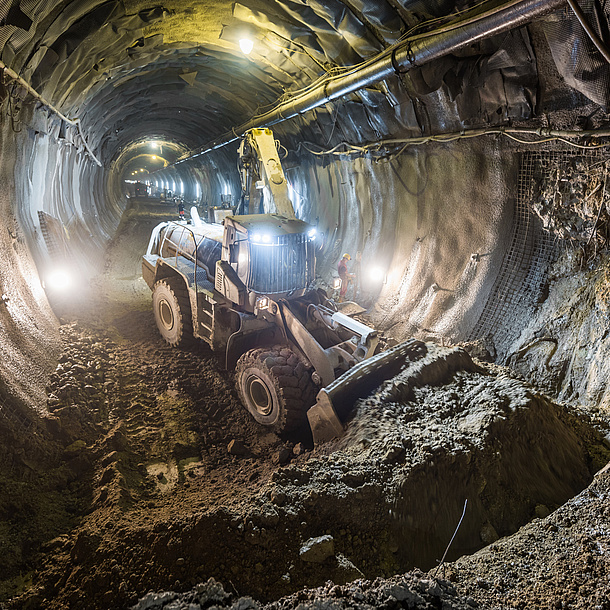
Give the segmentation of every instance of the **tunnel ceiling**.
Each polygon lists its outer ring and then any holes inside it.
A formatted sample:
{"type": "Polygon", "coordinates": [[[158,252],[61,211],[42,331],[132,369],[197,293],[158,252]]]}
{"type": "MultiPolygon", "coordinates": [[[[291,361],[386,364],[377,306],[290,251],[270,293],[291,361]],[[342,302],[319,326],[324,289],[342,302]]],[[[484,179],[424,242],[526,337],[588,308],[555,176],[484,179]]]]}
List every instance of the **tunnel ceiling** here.
{"type": "MultiPolygon", "coordinates": [[[[4,0],[0,3],[2,60],[62,111],[81,120],[92,146],[107,163],[132,143],[154,138],[192,149],[258,113],[323,76],[363,61],[405,36],[436,29],[455,17],[457,9],[476,4],[442,0],[427,2],[408,0],[245,0],[241,2],[203,0],[155,2],[78,0],[57,3],[51,0],[4,0]],[[245,36],[255,43],[251,54],[246,56],[239,50],[239,40],[245,36]]],[[[301,119],[301,126],[314,122],[338,124],[325,143],[332,144],[331,140],[374,141],[388,134],[434,132],[480,124],[498,123],[531,117],[537,104],[537,62],[527,30],[522,28],[469,47],[464,51],[349,96],[301,119]]]]}
{"type": "Polygon", "coordinates": [[[252,2],[247,5],[225,1],[168,2],[162,5],[147,2],[85,1],[55,3],[44,0],[3,7],[4,26],[0,30],[0,42],[5,43],[2,59],[66,114],[80,116],[91,134],[92,144],[111,157],[119,146],[147,135],[184,143],[190,148],[276,101],[285,91],[308,83],[334,66],[356,63],[394,41],[403,25],[396,13],[385,3],[363,15],[340,2],[252,2]],[[239,52],[238,40],[247,36],[256,43],[250,58],[239,52]]]}

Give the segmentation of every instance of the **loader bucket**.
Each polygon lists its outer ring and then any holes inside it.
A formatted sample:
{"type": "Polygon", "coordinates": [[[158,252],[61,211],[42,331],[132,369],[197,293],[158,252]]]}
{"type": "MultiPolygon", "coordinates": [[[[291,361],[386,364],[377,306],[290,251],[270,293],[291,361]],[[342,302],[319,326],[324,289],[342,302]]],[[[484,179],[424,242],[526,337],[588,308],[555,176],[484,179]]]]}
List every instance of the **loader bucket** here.
{"type": "Polygon", "coordinates": [[[343,423],[347,418],[357,400],[368,395],[386,380],[398,374],[404,366],[406,360],[412,361],[417,360],[426,354],[426,347],[424,343],[413,338],[383,352],[362,361],[324,388],[319,391],[315,404],[306,412],[312,432],[315,446],[341,436],[344,430],[343,423]]]}

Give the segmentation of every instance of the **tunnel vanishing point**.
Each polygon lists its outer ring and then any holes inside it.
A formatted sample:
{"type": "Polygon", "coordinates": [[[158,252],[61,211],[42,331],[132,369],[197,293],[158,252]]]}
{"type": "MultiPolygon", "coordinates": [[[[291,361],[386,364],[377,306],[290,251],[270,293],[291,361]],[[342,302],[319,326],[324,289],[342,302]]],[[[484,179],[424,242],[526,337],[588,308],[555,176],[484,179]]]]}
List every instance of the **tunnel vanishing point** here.
{"type": "MultiPolygon", "coordinates": [[[[609,459],[610,379],[610,160],[610,7],[596,0],[168,0],[0,0],[0,608],[160,608],[169,602],[195,608],[265,603],[292,595],[281,607],[292,607],[329,593],[303,594],[304,588],[392,577],[417,567],[429,571],[443,555],[459,520],[461,528],[445,560],[453,561],[514,534],[533,519],[543,521],[591,483],[595,474],[609,459]],[[307,430],[287,436],[263,429],[241,408],[230,369],[202,343],[177,351],[164,344],[155,327],[150,292],[141,275],[141,260],[155,224],[178,219],[177,201],[208,220],[216,210],[244,211],[237,152],[244,135],[258,128],[272,128],[295,216],[315,228],[315,284],[332,297],[338,262],[348,253],[348,268],[356,277],[347,294],[366,324],[378,330],[383,350],[414,338],[427,346],[429,363],[412,363],[355,403],[345,437],[315,448],[307,430]]],[[[488,598],[499,586],[469,588],[464,566],[438,589],[457,607],[585,607],[590,593],[555,591],[542,598],[488,598]]],[[[378,589],[362,604],[422,608],[441,596],[421,574],[412,577],[418,598],[378,589]]],[[[354,588],[333,595],[355,604],[354,588]]]]}

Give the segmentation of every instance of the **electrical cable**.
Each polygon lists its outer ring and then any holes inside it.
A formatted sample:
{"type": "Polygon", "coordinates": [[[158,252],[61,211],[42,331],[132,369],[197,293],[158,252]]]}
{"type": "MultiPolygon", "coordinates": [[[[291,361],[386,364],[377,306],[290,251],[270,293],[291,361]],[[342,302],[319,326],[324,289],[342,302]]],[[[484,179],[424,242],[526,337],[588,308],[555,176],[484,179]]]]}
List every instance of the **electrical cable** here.
{"type": "Polygon", "coordinates": [[[81,140],[82,140],[86,150],[95,163],[102,168],[102,164],[92,151],[87,142],[83,133],[80,119],[71,119],[66,116],[48,101],[40,94],[28,83],[14,71],[10,68],[0,59],[0,70],[2,70],[4,76],[8,76],[10,80],[13,80],[26,90],[31,96],[56,115],[63,121],[72,127],[76,127],[81,140]]]}
{"type": "Polygon", "coordinates": [[[302,147],[311,154],[318,156],[334,155],[336,156],[377,152],[392,146],[403,145],[399,152],[393,155],[400,154],[408,147],[426,144],[430,142],[447,143],[459,140],[492,135],[501,135],[522,144],[541,144],[558,141],[577,148],[587,150],[592,150],[610,146],[610,142],[598,144],[589,144],[585,145],[574,142],[569,138],[610,138],[610,130],[585,130],[581,131],[555,130],[547,128],[489,128],[483,129],[463,130],[459,132],[401,139],[391,139],[361,146],[343,142],[328,150],[322,151],[311,150],[310,146],[318,146],[312,143],[301,142],[298,148],[302,147]],[[524,134],[536,136],[541,139],[531,140],[520,138],[515,134],[524,134]],[[349,150],[339,151],[343,146],[349,150]]]}
{"type": "Polygon", "coordinates": [[[477,18],[482,20],[478,26],[473,26],[458,28],[457,32],[450,36],[430,34],[433,42],[420,42],[413,51],[414,58],[410,57],[409,50],[410,39],[403,41],[397,54],[394,68],[388,54],[392,52],[392,46],[366,61],[360,69],[352,67],[339,77],[322,77],[306,89],[306,94],[292,94],[287,101],[278,104],[270,111],[262,115],[256,115],[245,122],[176,160],[173,166],[195,159],[229,144],[251,129],[271,126],[317,108],[322,105],[377,83],[386,79],[396,67],[424,65],[435,59],[457,51],[489,37],[525,25],[535,18],[548,13],[564,4],[564,0],[509,0],[508,4],[494,8],[477,18]]]}
{"type": "MultiPolygon", "coordinates": [[[[414,35],[410,34],[420,28],[440,21],[447,17],[432,19],[418,24],[399,38],[396,42],[389,46],[378,54],[352,66],[333,68],[305,87],[289,92],[285,92],[282,97],[294,98],[302,96],[324,83],[328,83],[350,74],[357,70],[361,70],[370,64],[388,55],[393,56],[398,48],[403,45],[406,40],[414,41],[448,32],[463,26],[469,25],[486,18],[502,9],[508,8],[520,4],[523,0],[513,0],[507,3],[466,19],[451,23],[441,28],[414,35]]],[[[461,15],[485,5],[489,1],[484,1],[464,11],[455,13],[455,15],[461,15]]],[[[253,119],[263,115],[255,114],[253,119]]]]}

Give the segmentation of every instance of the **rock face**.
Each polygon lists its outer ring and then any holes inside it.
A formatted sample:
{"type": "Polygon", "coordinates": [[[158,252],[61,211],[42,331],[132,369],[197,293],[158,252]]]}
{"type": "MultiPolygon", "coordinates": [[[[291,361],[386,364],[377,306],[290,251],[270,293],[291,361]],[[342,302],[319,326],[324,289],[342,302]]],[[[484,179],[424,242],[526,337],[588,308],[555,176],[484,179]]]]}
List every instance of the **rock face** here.
{"type": "Polygon", "coordinates": [[[334,555],[334,540],[332,536],[328,535],[318,537],[309,539],[301,548],[299,552],[300,558],[304,561],[314,563],[321,563],[330,557],[334,555]]]}

